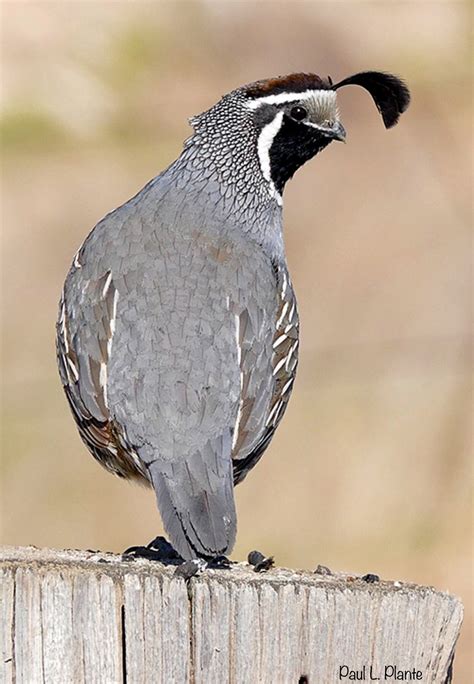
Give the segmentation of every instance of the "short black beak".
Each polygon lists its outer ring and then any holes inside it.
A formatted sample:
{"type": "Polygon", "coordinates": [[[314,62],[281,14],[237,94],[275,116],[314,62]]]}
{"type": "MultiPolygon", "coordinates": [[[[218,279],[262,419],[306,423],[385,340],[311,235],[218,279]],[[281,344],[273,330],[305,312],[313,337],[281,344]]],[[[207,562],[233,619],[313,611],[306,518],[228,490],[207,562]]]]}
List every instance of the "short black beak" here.
{"type": "Polygon", "coordinates": [[[342,124],[338,120],[332,124],[324,125],[320,125],[312,124],[322,135],[331,140],[335,140],[345,142],[346,132],[342,124]]]}
{"type": "Polygon", "coordinates": [[[342,124],[338,120],[328,131],[327,136],[337,141],[345,142],[346,138],[346,132],[342,124]]]}

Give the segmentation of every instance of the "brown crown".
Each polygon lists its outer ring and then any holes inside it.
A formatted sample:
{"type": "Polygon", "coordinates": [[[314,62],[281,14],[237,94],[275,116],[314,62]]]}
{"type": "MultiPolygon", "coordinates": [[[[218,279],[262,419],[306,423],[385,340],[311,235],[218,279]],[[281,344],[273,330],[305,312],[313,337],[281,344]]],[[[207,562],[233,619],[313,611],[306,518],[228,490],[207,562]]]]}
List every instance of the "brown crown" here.
{"type": "Polygon", "coordinates": [[[332,82],[330,78],[324,79],[315,74],[301,73],[296,73],[285,76],[281,76],[269,79],[257,81],[242,88],[246,97],[253,99],[270,95],[288,92],[301,92],[312,89],[323,89],[328,90],[332,88],[332,82]]]}

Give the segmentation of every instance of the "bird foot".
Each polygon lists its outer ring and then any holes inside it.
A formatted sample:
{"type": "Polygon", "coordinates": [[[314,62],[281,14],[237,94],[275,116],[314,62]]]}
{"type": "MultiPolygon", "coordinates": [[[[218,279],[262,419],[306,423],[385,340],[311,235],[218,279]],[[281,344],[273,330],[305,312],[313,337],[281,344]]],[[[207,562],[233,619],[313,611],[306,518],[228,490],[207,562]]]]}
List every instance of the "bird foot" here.
{"type": "Polygon", "coordinates": [[[127,560],[134,558],[144,558],[153,561],[157,561],[167,565],[178,565],[183,563],[183,559],[166,539],[159,535],[146,546],[134,546],[130,547],[123,552],[122,557],[127,560]]]}
{"type": "Polygon", "coordinates": [[[261,552],[255,550],[248,553],[248,563],[253,566],[254,572],[261,572],[266,571],[270,569],[274,566],[274,556],[265,557],[261,552]]]}

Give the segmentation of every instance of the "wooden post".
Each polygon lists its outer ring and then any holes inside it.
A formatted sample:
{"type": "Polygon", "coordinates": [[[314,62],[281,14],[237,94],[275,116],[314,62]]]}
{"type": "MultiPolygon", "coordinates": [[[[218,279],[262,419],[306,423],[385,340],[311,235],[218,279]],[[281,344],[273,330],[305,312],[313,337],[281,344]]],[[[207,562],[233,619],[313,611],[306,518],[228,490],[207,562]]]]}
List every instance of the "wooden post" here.
{"type": "Polygon", "coordinates": [[[175,569],[145,560],[123,561],[120,556],[104,553],[45,550],[30,548],[0,548],[1,683],[10,684],[140,683],[253,684],[330,684],[352,680],[379,676],[381,681],[401,681],[397,673],[404,672],[404,681],[449,682],[451,665],[462,618],[462,605],[456,597],[425,587],[386,581],[371,583],[346,575],[324,575],[278,568],[259,575],[242,563],[229,570],[207,570],[187,582],[172,575],[175,569]]]}

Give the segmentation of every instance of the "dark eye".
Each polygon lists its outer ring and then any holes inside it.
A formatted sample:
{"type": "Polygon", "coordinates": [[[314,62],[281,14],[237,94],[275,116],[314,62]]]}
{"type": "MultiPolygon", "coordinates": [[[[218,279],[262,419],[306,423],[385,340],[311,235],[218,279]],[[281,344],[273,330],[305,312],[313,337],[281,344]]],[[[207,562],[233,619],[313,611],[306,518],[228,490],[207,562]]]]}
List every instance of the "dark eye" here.
{"type": "Polygon", "coordinates": [[[296,106],[291,109],[290,114],[291,118],[292,118],[297,121],[301,121],[307,117],[307,113],[306,109],[300,106],[296,106]]]}

